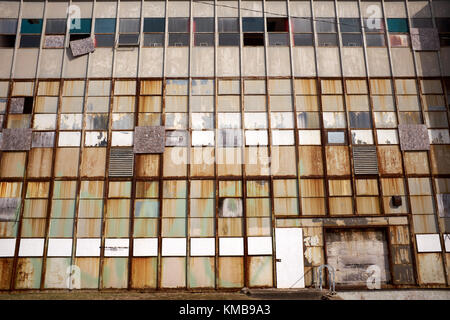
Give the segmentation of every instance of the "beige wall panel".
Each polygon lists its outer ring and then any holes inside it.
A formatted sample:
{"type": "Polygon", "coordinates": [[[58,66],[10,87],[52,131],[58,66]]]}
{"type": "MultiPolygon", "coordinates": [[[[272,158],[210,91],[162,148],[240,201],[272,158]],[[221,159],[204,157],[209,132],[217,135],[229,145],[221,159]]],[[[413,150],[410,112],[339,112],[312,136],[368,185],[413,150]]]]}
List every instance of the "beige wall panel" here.
{"type": "Polygon", "coordinates": [[[193,7],[192,5],[193,13],[193,17],[214,17],[214,1],[204,1],[200,2],[193,2],[193,7]]]}
{"type": "Polygon", "coordinates": [[[233,8],[238,8],[239,6],[239,2],[237,1],[217,1],[217,5],[216,10],[218,18],[219,17],[238,17],[239,15],[239,10],[233,8]]]}
{"type": "Polygon", "coordinates": [[[317,48],[318,60],[318,70],[319,76],[324,77],[341,77],[341,71],[339,59],[339,52],[338,48],[330,48],[321,47],[317,48]]]}
{"type": "Polygon", "coordinates": [[[316,75],[315,59],[315,55],[314,48],[310,47],[293,47],[294,71],[294,76],[301,76],[310,77],[316,75]]]}
{"type": "Polygon", "coordinates": [[[0,65],[0,77],[3,78],[9,78],[11,74],[11,69],[13,58],[14,49],[2,48],[0,50],[0,59],[2,62],[0,65]]]}
{"type": "Polygon", "coordinates": [[[163,77],[163,56],[164,48],[141,48],[140,55],[141,55],[140,60],[140,68],[139,72],[141,77],[163,77]]]}
{"type": "Polygon", "coordinates": [[[214,76],[214,47],[193,47],[192,52],[192,57],[191,64],[192,62],[191,76],[197,76],[201,77],[210,76],[214,76]]]}
{"type": "Polygon", "coordinates": [[[265,56],[263,47],[243,47],[243,70],[244,76],[265,76],[265,56]]]}
{"type": "Polygon", "coordinates": [[[373,77],[390,76],[391,74],[389,63],[388,53],[386,48],[367,48],[367,55],[368,63],[369,75],[373,77]]]}
{"type": "Polygon", "coordinates": [[[143,11],[143,16],[146,17],[165,17],[165,1],[146,1],[144,2],[143,11]]]}
{"type": "Polygon", "coordinates": [[[115,56],[115,68],[114,73],[115,77],[137,77],[138,53],[138,49],[134,47],[133,51],[116,51],[115,56]]]}
{"type": "Polygon", "coordinates": [[[95,16],[98,18],[115,18],[116,16],[117,6],[117,2],[115,1],[110,1],[106,2],[96,2],[95,11],[95,16]]]}
{"type": "Polygon", "coordinates": [[[62,68],[63,49],[42,49],[40,58],[39,77],[44,78],[58,78],[61,76],[62,68]]]}
{"type": "Polygon", "coordinates": [[[415,76],[414,67],[413,56],[410,48],[391,48],[392,59],[393,69],[394,76],[402,77],[403,76],[415,76]]]}
{"type": "Polygon", "coordinates": [[[364,77],[366,76],[364,56],[363,48],[347,48],[343,47],[342,50],[343,74],[343,76],[348,77],[364,77]]]}
{"type": "Polygon", "coordinates": [[[165,69],[166,76],[179,77],[188,76],[189,48],[180,48],[168,47],[166,53],[166,71],[165,69]]]}
{"type": "Polygon", "coordinates": [[[188,1],[172,1],[168,3],[168,12],[167,16],[170,17],[189,17],[190,15],[190,2],[188,1]]]}
{"type": "Polygon", "coordinates": [[[440,76],[441,74],[438,53],[436,52],[416,52],[416,56],[417,68],[418,76],[440,76]]]}
{"type": "Polygon", "coordinates": [[[70,52],[68,51],[67,50],[64,59],[64,75],[62,75],[66,78],[84,78],[86,75],[87,63],[88,59],[88,55],[81,56],[76,58],[72,58],[70,52]]]}
{"type": "Polygon", "coordinates": [[[240,65],[239,61],[240,59],[239,52],[239,48],[235,47],[217,47],[217,76],[221,77],[228,76],[240,76],[240,65]]]}
{"type": "Polygon", "coordinates": [[[20,2],[18,1],[1,1],[0,4],[0,18],[14,18],[18,17],[19,12],[20,2]]]}
{"type": "Polygon", "coordinates": [[[139,18],[141,15],[141,1],[121,1],[120,4],[119,10],[119,14],[120,18],[139,18]]]}
{"type": "Polygon", "coordinates": [[[269,71],[268,69],[269,76],[291,76],[290,52],[288,47],[268,47],[268,63],[269,71]]]}
{"type": "Polygon", "coordinates": [[[22,7],[22,12],[21,14],[22,18],[39,18],[43,17],[44,7],[44,2],[38,1],[40,2],[35,1],[37,2],[23,2],[22,7]]]}
{"type": "Polygon", "coordinates": [[[90,54],[89,67],[89,77],[111,77],[112,73],[112,69],[113,49],[107,48],[96,48],[94,52],[90,54]]]}
{"type": "Polygon", "coordinates": [[[38,56],[39,49],[33,49],[17,49],[15,61],[15,65],[14,76],[16,78],[34,78],[36,74],[36,67],[38,56]]]}
{"type": "Polygon", "coordinates": [[[244,17],[262,17],[263,15],[263,10],[262,1],[241,1],[241,16],[244,17]],[[244,10],[246,9],[251,9],[249,10],[244,10]]]}

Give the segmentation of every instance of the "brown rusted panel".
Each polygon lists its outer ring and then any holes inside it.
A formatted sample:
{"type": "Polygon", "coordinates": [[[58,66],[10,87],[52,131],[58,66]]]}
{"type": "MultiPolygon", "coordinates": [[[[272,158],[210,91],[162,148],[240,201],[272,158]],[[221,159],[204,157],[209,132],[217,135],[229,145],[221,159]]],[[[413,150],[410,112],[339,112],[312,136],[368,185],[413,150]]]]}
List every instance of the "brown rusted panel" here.
{"type": "Polygon", "coordinates": [[[321,88],[322,94],[338,94],[342,93],[342,81],[340,80],[321,80],[321,88]]]}
{"type": "Polygon", "coordinates": [[[271,220],[270,218],[247,218],[246,225],[246,235],[249,236],[271,236],[272,227],[271,220]]]}
{"type": "Polygon", "coordinates": [[[27,187],[26,197],[29,198],[45,198],[47,197],[49,192],[50,182],[28,182],[27,187]]]}
{"type": "Polygon", "coordinates": [[[378,181],[375,179],[357,179],[356,181],[355,179],[356,185],[356,194],[359,195],[378,195],[378,181]]]}
{"type": "Polygon", "coordinates": [[[214,147],[194,147],[196,148],[191,148],[190,153],[191,154],[190,159],[191,163],[190,168],[190,175],[195,177],[204,176],[214,176],[214,147]]]}
{"type": "Polygon", "coordinates": [[[389,227],[390,237],[390,243],[393,245],[409,245],[410,243],[408,227],[406,226],[391,226],[389,227]]]}
{"type": "Polygon", "coordinates": [[[161,97],[159,96],[140,96],[139,99],[139,112],[161,112],[161,97]]]}
{"type": "Polygon", "coordinates": [[[432,196],[410,196],[411,206],[411,210],[412,214],[431,214],[435,213],[436,210],[434,204],[432,196]]]}
{"type": "Polygon", "coordinates": [[[108,187],[108,197],[111,198],[130,198],[131,194],[131,181],[110,181],[108,187]]]}
{"type": "Polygon", "coordinates": [[[128,218],[130,215],[130,200],[128,199],[108,199],[107,202],[106,217],[109,218],[128,218]]]}
{"type": "Polygon", "coordinates": [[[378,150],[379,168],[380,174],[402,174],[402,160],[400,150],[398,146],[378,146],[377,149],[378,150]]]}
{"type": "Polygon", "coordinates": [[[54,172],[56,177],[77,177],[78,173],[79,154],[80,150],[79,148],[57,148],[56,153],[55,163],[55,167],[54,172]]]}
{"type": "Polygon", "coordinates": [[[29,158],[27,172],[27,176],[36,178],[41,177],[51,177],[52,162],[53,150],[50,148],[33,148],[29,153],[29,158]]]}
{"type": "Polygon", "coordinates": [[[405,182],[403,178],[382,178],[381,181],[383,195],[387,196],[390,195],[405,195],[405,182]]]}
{"type": "Polygon", "coordinates": [[[364,94],[368,93],[366,80],[346,80],[346,93],[349,94],[364,94]]]}
{"type": "Polygon", "coordinates": [[[261,180],[257,180],[255,181],[247,181],[247,197],[268,197],[269,195],[269,181],[261,180]]]}
{"type": "Polygon", "coordinates": [[[392,94],[392,84],[390,79],[371,79],[370,81],[370,85],[372,94],[378,94],[382,95],[387,94],[392,94]]]}
{"type": "Polygon", "coordinates": [[[48,200],[46,199],[26,199],[24,203],[24,206],[23,217],[36,218],[43,217],[44,219],[47,215],[47,210],[48,200]]]}
{"type": "Polygon", "coordinates": [[[418,253],[417,256],[417,266],[419,277],[419,284],[445,284],[445,277],[442,260],[442,255],[439,253],[418,253]]]}
{"type": "Polygon", "coordinates": [[[242,236],[243,234],[243,219],[241,218],[218,218],[218,235],[219,237],[224,236],[242,236]]]}
{"type": "Polygon", "coordinates": [[[270,169],[272,175],[282,175],[280,176],[296,175],[296,166],[295,161],[296,157],[295,152],[295,147],[282,146],[278,147],[276,146],[272,146],[271,153],[271,164],[270,169]]]}
{"type": "Polygon", "coordinates": [[[103,196],[103,190],[104,182],[102,181],[81,181],[80,192],[80,198],[84,199],[93,198],[102,198],[103,196]]]}
{"type": "Polygon", "coordinates": [[[1,258],[0,261],[0,290],[8,290],[10,287],[11,280],[13,267],[13,258],[1,258]]]}
{"type": "Polygon", "coordinates": [[[159,175],[159,155],[136,155],[136,176],[139,177],[155,177],[159,175]]]}
{"type": "Polygon", "coordinates": [[[299,175],[306,176],[323,175],[323,169],[322,152],[320,146],[299,146],[299,175]]]}
{"type": "Polygon", "coordinates": [[[102,220],[100,219],[78,219],[77,226],[77,237],[100,237],[101,235],[102,220]]]}
{"type": "Polygon", "coordinates": [[[300,182],[300,186],[301,196],[304,197],[324,197],[324,183],[323,179],[301,179],[300,182]]]}
{"type": "Polygon", "coordinates": [[[91,258],[93,257],[86,258],[76,258],[74,264],[80,268],[80,289],[94,289],[98,288],[99,284],[99,272],[100,258],[91,258]]]}
{"type": "Polygon", "coordinates": [[[84,148],[82,154],[81,164],[81,168],[80,173],[82,177],[104,177],[105,175],[106,152],[106,148],[84,148]]]}
{"type": "Polygon", "coordinates": [[[220,181],[219,184],[219,197],[241,197],[242,195],[242,182],[240,181],[220,181]]]}
{"type": "Polygon", "coordinates": [[[38,93],[37,94],[41,96],[58,96],[59,94],[60,81],[39,81],[38,89],[38,93]]]}
{"type": "Polygon", "coordinates": [[[401,264],[399,265],[394,265],[393,268],[393,280],[394,284],[413,284],[415,283],[413,266],[410,264],[401,264]]]}
{"type": "Polygon", "coordinates": [[[75,198],[76,194],[76,191],[77,181],[55,181],[54,183],[53,198],[58,199],[70,199],[75,198]]]}
{"type": "Polygon", "coordinates": [[[21,236],[24,237],[36,238],[37,237],[45,237],[46,223],[46,219],[39,219],[34,218],[30,219],[23,219],[22,222],[22,229],[21,236]]]}
{"type": "Polygon", "coordinates": [[[1,154],[0,172],[2,178],[23,177],[25,172],[25,166],[26,152],[5,152],[1,154]]]}
{"type": "Polygon", "coordinates": [[[429,172],[429,167],[427,153],[425,152],[405,152],[404,157],[405,165],[405,169],[407,174],[428,174],[429,172]]]}
{"type": "Polygon", "coordinates": [[[146,80],[140,82],[140,94],[143,95],[161,95],[162,93],[162,81],[160,80],[146,80]]]}
{"type": "Polygon", "coordinates": [[[0,182],[0,197],[3,198],[16,198],[21,196],[22,184],[21,182],[0,182]]]}
{"type": "Polygon", "coordinates": [[[269,152],[267,147],[245,147],[245,168],[247,176],[253,176],[268,175],[270,171],[269,156],[269,152]]]}
{"type": "Polygon", "coordinates": [[[192,180],[194,181],[190,181],[190,198],[214,198],[215,192],[215,181],[213,180],[192,180]]]}
{"type": "Polygon", "coordinates": [[[242,148],[217,148],[216,151],[217,175],[220,176],[238,176],[242,175],[242,148]]]}
{"type": "Polygon", "coordinates": [[[188,149],[183,147],[174,147],[172,148],[165,148],[163,156],[163,172],[164,176],[176,177],[181,176],[187,176],[188,149]]]}
{"type": "Polygon", "coordinates": [[[156,288],[157,286],[157,258],[153,257],[148,257],[144,258],[132,258],[131,283],[131,287],[135,289],[156,288]]]}
{"type": "Polygon", "coordinates": [[[351,180],[328,180],[329,190],[329,195],[332,196],[351,196],[353,193],[351,184],[351,180]]]}
{"type": "Polygon", "coordinates": [[[156,198],[158,197],[159,183],[156,181],[137,181],[136,184],[136,198],[156,198]]]}
{"type": "Polygon", "coordinates": [[[298,199],[296,198],[275,198],[274,201],[274,211],[275,215],[298,215],[298,199]]]}
{"type": "Polygon", "coordinates": [[[273,196],[277,198],[278,197],[297,197],[298,195],[297,180],[295,179],[276,179],[278,180],[273,180],[273,196]]]}
{"type": "Polygon", "coordinates": [[[394,265],[395,264],[412,264],[411,247],[408,245],[392,245],[391,248],[392,257],[394,265]]]}
{"type": "Polygon", "coordinates": [[[218,262],[218,288],[238,288],[244,286],[244,262],[242,257],[219,257],[218,262]]]}
{"type": "Polygon", "coordinates": [[[127,288],[128,270],[128,258],[104,258],[103,262],[102,271],[102,288],[127,288]]]}
{"type": "Polygon", "coordinates": [[[297,94],[313,95],[317,94],[316,84],[316,80],[314,79],[295,79],[294,81],[296,93],[297,94]]]}
{"type": "Polygon", "coordinates": [[[161,260],[161,269],[160,284],[162,288],[186,288],[186,258],[182,257],[162,257],[161,260]]]}
{"type": "Polygon", "coordinates": [[[15,282],[15,289],[39,289],[40,287],[42,267],[42,258],[18,258],[17,265],[16,277],[15,282]]]}
{"type": "Polygon", "coordinates": [[[356,203],[357,213],[360,214],[380,214],[380,205],[378,197],[357,197],[356,199],[356,203]]]}
{"type": "Polygon", "coordinates": [[[415,214],[412,217],[414,228],[414,233],[438,233],[438,228],[435,216],[433,215],[427,214],[423,215],[415,214]]]}
{"type": "Polygon", "coordinates": [[[430,148],[431,162],[432,174],[450,174],[450,145],[432,145],[430,148]]]}
{"type": "Polygon", "coordinates": [[[189,270],[188,279],[190,288],[214,288],[215,284],[215,266],[214,257],[191,257],[189,260],[189,270]]]}
{"type": "Polygon", "coordinates": [[[326,146],[326,150],[327,174],[330,175],[347,175],[351,173],[350,169],[350,165],[348,151],[348,147],[344,146],[326,146]]]}
{"type": "Polygon", "coordinates": [[[326,213],[326,209],[325,198],[301,198],[302,215],[325,215],[326,213]]]}
{"type": "Polygon", "coordinates": [[[331,197],[327,200],[329,201],[329,206],[330,214],[333,215],[349,215],[353,214],[353,207],[352,198],[350,197],[331,197]]]}

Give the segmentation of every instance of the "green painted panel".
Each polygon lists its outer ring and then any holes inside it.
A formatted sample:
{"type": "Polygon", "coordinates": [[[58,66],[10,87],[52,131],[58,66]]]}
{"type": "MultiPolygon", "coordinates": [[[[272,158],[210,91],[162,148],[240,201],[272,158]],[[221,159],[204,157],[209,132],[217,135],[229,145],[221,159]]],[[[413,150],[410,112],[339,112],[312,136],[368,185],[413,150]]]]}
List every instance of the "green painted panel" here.
{"type": "Polygon", "coordinates": [[[255,287],[267,286],[272,287],[273,285],[272,259],[272,256],[262,256],[258,257],[250,257],[249,268],[249,287],[255,287]]]}
{"type": "Polygon", "coordinates": [[[165,237],[185,237],[186,235],[186,219],[184,218],[163,218],[162,221],[162,236],[165,237]]]}
{"type": "Polygon", "coordinates": [[[135,219],[134,222],[134,229],[133,236],[136,237],[157,237],[158,235],[158,219],[149,219],[146,218],[142,219],[135,219]]]}
{"type": "Polygon", "coordinates": [[[102,275],[102,288],[127,288],[128,282],[128,258],[105,258],[103,266],[102,275]]]}
{"type": "Polygon", "coordinates": [[[102,217],[103,209],[103,200],[80,200],[79,203],[78,214],[78,218],[100,218],[102,217]]]}
{"type": "Polygon", "coordinates": [[[40,287],[42,267],[42,258],[18,258],[17,273],[15,281],[15,289],[39,289],[40,287]]]}
{"type": "Polygon", "coordinates": [[[49,237],[73,237],[74,221],[73,219],[51,219],[50,222],[49,237]]]}
{"type": "Polygon", "coordinates": [[[74,218],[75,214],[75,210],[76,202],[75,200],[53,200],[52,202],[51,215],[52,218],[74,218]]]}
{"type": "Polygon", "coordinates": [[[271,216],[271,206],[270,199],[268,198],[258,198],[254,199],[247,199],[246,202],[247,207],[246,209],[246,213],[247,217],[254,217],[271,216]]]}
{"type": "Polygon", "coordinates": [[[130,220],[128,219],[106,219],[105,236],[106,237],[129,237],[129,228],[130,220]]]}
{"type": "Polygon", "coordinates": [[[190,288],[214,288],[215,284],[215,275],[214,258],[206,257],[191,257],[189,263],[190,264],[188,278],[188,283],[190,288]]]}
{"type": "Polygon", "coordinates": [[[158,217],[159,215],[159,200],[153,199],[150,199],[146,200],[136,200],[135,203],[135,216],[136,218],[149,217],[158,217]]]}

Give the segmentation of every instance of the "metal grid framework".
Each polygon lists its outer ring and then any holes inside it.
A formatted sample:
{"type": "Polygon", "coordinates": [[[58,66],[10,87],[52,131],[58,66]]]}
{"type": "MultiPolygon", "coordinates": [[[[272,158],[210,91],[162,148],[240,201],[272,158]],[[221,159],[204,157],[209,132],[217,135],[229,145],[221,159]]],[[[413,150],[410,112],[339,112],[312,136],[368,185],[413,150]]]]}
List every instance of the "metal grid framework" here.
{"type": "MultiPolygon", "coordinates": [[[[169,75],[172,62],[168,46],[158,49],[162,57],[161,76],[145,77],[146,59],[142,42],[130,52],[136,52],[136,70],[124,75],[115,59],[111,64],[110,76],[93,76],[91,72],[98,64],[92,53],[86,56],[84,75],[72,77],[67,73],[72,62],[63,54],[59,76],[41,77],[44,51],[57,49],[38,49],[34,74],[24,77],[17,73],[24,49],[17,46],[12,51],[10,75],[0,81],[8,84],[2,128],[31,127],[34,132],[54,132],[54,144],[45,148],[32,147],[31,151],[3,151],[0,170],[3,198],[21,198],[20,215],[16,222],[0,222],[3,239],[16,239],[13,255],[0,259],[0,266],[5,275],[0,281],[2,290],[66,288],[66,284],[55,280],[51,273],[64,275],[69,264],[79,265],[82,273],[82,288],[127,288],[131,289],[184,287],[191,288],[276,287],[276,272],[274,227],[302,227],[307,238],[317,237],[317,242],[305,244],[305,285],[312,285],[316,268],[327,261],[323,229],[337,225],[354,228],[380,227],[388,231],[389,262],[392,282],[386,287],[426,285],[448,286],[448,253],[445,248],[445,235],[449,233],[448,211],[440,215],[439,195],[450,193],[447,185],[450,178],[448,159],[449,142],[444,137],[431,142],[430,150],[410,152],[400,150],[399,141],[390,144],[380,141],[379,130],[397,131],[397,124],[409,124],[406,113],[419,115],[419,124],[427,123],[429,129],[448,133],[448,74],[425,76],[418,66],[423,64],[421,54],[410,49],[414,74],[402,76],[395,71],[394,52],[387,40],[389,76],[373,76],[367,46],[362,46],[365,76],[326,76],[320,69],[319,62],[314,64],[314,76],[298,76],[296,64],[295,47],[288,45],[289,75],[273,75],[269,68],[275,61],[265,32],[265,46],[261,48],[264,74],[249,75],[245,68],[249,58],[242,40],[238,52],[239,71],[237,76],[219,74],[220,53],[217,36],[212,50],[214,65],[213,76],[194,73],[195,57],[192,32],[186,63],[187,74],[169,75]],[[112,148],[128,148],[132,146],[112,146],[113,132],[132,131],[136,125],[166,125],[166,113],[183,113],[188,116],[187,130],[186,165],[170,166],[168,154],[173,148],[167,145],[163,155],[134,155],[134,176],[118,178],[109,176],[109,160],[112,148]],[[219,116],[227,111],[219,111],[221,81],[238,81],[240,92],[231,94],[239,99],[239,108],[232,112],[239,114],[242,146],[238,147],[240,163],[230,168],[207,164],[192,165],[196,151],[219,153],[221,148],[218,137],[219,116]],[[266,102],[261,113],[267,114],[267,146],[260,147],[270,157],[280,156],[283,173],[246,164],[246,130],[245,114],[254,112],[247,111],[246,92],[253,80],[262,80],[266,102]],[[197,190],[191,186],[198,181],[211,181],[214,194],[200,199],[213,199],[213,217],[213,233],[206,238],[214,238],[215,255],[198,257],[191,256],[190,239],[202,236],[192,236],[191,231],[197,215],[192,204],[197,190]],[[216,132],[213,146],[193,147],[193,132],[209,130],[197,129],[192,117],[197,109],[193,109],[196,86],[202,79],[213,82],[213,104],[210,109],[216,132]],[[86,133],[99,130],[86,127],[91,86],[96,81],[110,81],[110,89],[94,95],[108,97],[107,122],[106,145],[86,146],[86,133]],[[377,151],[379,174],[355,175],[352,153],[353,146],[358,146],[352,135],[357,129],[369,131],[377,151]],[[289,98],[292,104],[289,113],[293,126],[278,129],[272,122],[272,113],[280,112],[274,91],[284,79],[289,82],[289,98]],[[25,84],[31,85],[35,108],[30,116],[11,113],[10,98],[30,95],[14,91],[25,84]],[[38,99],[49,96],[57,99],[55,129],[42,129],[35,116],[48,111],[39,111],[38,99]],[[372,99],[383,95],[395,97],[392,112],[397,121],[386,129],[376,121],[379,112],[372,99]],[[168,104],[167,86],[186,79],[186,91],[182,94],[188,102],[183,112],[165,112],[175,106],[168,104]],[[81,127],[66,129],[63,99],[71,94],[80,98],[81,111],[70,113],[81,115],[81,127]],[[254,256],[249,254],[246,239],[252,236],[272,236],[273,254],[254,256]],[[102,248],[98,257],[76,257],[77,238],[100,238],[102,248]],[[155,257],[137,257],[133,255],[133,239],[157,238],[159,251],[155,257]],[[186,256],[162,256],[162,238],[187,238],[186,256]],[[243,217],[225,218],[219,216],[221,198],[242,198],[243,217]],[[439,234],[441,252],[423,253],[418,251],[415,234],[439,234]],[[20,239],[45,238],[42,256],[32,258],[19,254],[20,239]],[[238,256],[219,255],[219,239],[228,237],[243,238],[243,254],[238,256]],[[48,256],[50,238],[73,239],[71,253],[67,258],[48,256]],[[443,90],[439,95],[446,105],[439,111],[430,111],[427,102],[427,84],[434,79],[443,90]],[[129,239],[128,254],[123,257],[106,256],[109,238],[129,239]],[[148,199],[157,203],[157,216],[152,218],[134,217],[139,200],[148,199]],[[343,112],[345,127],[325,128],[324,112],[343,112]],[[91,232],[89,236],[77,236],[80,222],[89,219],[101,223],[100,233],[91,232]],[[318,117],[318,128],[300,128],[298,118],[300,112],[315,112],[318,117]],[[317,107],[304,106],[296,97],[306,95],[301,89],[308,82],[317,88],[307,96],[317,97],[317,107]],[[94,218],[83,218],[84,203],[87,199],[99,201],[101,216],[94,218]],[[74,217],[54,218],[59,200],[72,201],[74,217]],[[370,127],[351,127],[351,112],[369,112],[370,127]],[[293,131],[293,144],[273,146],[274,131],[293,131]],[[140,112],[146,96],[161,97],[159,112],[140,112]],[[80,132],[79,146],[59,146],[61,133],[80,132]],[[104,183],[100,195],[85,197],[83,187],[86,182],[104,183]],[[130,114],[133,123],[131,127],[116,129],[113,114],[130,114]],[[405,95],[417,96],[419,105],[415,111],[399,110],[405,95]],[[254,196],[248,188],[256,181],[268,182],[268,194],[254,196]],[[318,131],[320,143],[303,144],[299,131],[318,131]],[[369,102],[363,111],[352,111],[352,95],[366,96],[369,102]],[[157,191],[150,196],[138,195],[138,183],[157,183],[157,191]],[[230,195],[221,190],[220,183],[241,182],[241,192],[230,195]],[[148,236],[136,236],[136,228],[143,219],[154,220],[156,226],[146,228],[148,236]],[[328,144],[328,132],[344,131],[344,143],[328,144]],[[343,106],[329,109],[324,103],[331,96],[339,96],[343,106]],[[401,195],[403,202],[400,210],[393,210],[389,202],[392,195],[401,195]],[[433,113],[447,116],[447,121],[434,126],[429,120],[433,113]],[[235,219],[239,230],[221,229],[226,219],[235,219]],[[178,284],[167,279],[168,270],[182,272],[178,284]],[[183,221],[179,230],[167,232],[165,223],[183,221]],[[171,202],[184,203],[171,217],[164,210],[171,207],[171,202]],[[129,97],[128,110],[120,112],[119,97],[129,97]],[[36,186],[49,189],[47,195],[30,195],[36,186]],[[392,93],[375,92],[374,87],[383,86],[386,80],[392,93]],[[366,87],[366,93],[355,92],[351,81],[359,81],[357,86],[366,87]],[[283,201],[294,204],[291,212],[281,210],[283,201]],[[263,199],[271,205],[256,206],[251,199],[263,199]],[[204,271],[213,272],[206,281],[197,274],[204,271]],[[122,279],[110,275],[119,270],[128,275],[122,279]],[[256,212],[268,210],[269,216],[251,216],[256,212]],[[165,185],[180,182],[172,193],[165,185]],[[413,82],[415,89],[406,93],[404,88],[413,82]],[[69,224],[54,227],[58,218],[69,224]],[[197,266],[203,263],[211,268],[205,271],[197,266]],[[252,219],[260,219],[255,231],[252,219]],[[437,270],[438,276],[429,276],[430,270],[437,270]],[[36,199],[35,207],[29,208],[31,199],[36,199]],[[129,212],[128,219],[121,211],[122,207],[129,212]],[[20,163],[22,168],[14,167],[10,163],[20,163]],[[60,195],[73,187],[69,195],[60,195]],[[142,270],[152,270],[150,277],[142,270]],[[262,271],[260,279],[255,274],[262,271]]],[[[145,2],[118,1],[114,14],[122,17],[121,8],[140,3],[139,15],[144,17],[145,2]]],[[[344,49],[340,44],[337,48],[339,69],[344,71],[351,67],[344,62],[344,49]]],[[[260,2],[265,25],[271,3],[260,2]]],[[[99,17],[95,0],[88,11],[87,16],[99,17]]],[[[43,17],[49,17],[50,2],[41,3],[43,17]]],[[[215,0],[213,12],[216,34],[219,2],[215,0]]],[[[29,3],[21,2],[17,14],[24,17],[29,3]]],[[[442,71],[446,59],[442,50],[436,56],[442,71]]],[[[191,24],[196,12],[194,6],[201,4],[189,1],[191,24]]],[[[113,60],[125,52],[119,48],[111,49],[113,60]]],[[[312,47],[315,61],[320,61],[320,47],[312,47]]],[[[317,1],[308,2],[314,20],[317,1]]],[[[386,2],[381,1],[384,21],[387,26],[386,2]]],[[[290,16],[293,1],[287,3],[285,15],[290,16]]],[[[336,17],[340,1],[331,1],[336,17]]],[[[362,14],[362,1],[352,1],[362,14]]],[[[246,8],[245,1],[237,1],[239,8],[246,8]]],[[[164,7],[167,13],[171,2],[166,0],[164,7]]],[[[408,9],[412,2],[400,2],[408,9]]],[[[7,57],[8,51],[0,52],[7,57]]]]}

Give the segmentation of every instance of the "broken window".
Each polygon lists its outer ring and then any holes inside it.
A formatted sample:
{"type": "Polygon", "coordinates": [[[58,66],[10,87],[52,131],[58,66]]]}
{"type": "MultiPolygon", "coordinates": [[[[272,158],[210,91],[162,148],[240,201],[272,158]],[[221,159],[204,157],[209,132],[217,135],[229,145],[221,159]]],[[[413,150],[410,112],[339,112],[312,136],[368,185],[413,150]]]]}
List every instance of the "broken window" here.
{"type": "Polygon", "coordinates": [[[264,46],[264,34],[262,33],[244,33],[243,38],[244,47],[245,46],[264,46]]]}
{"type": "Polygon", "coordinates": [[[372,134],[372,130],[353,130],[351,131],[352,139],[352,144],[374,144],[373,136],[372,134]]]}
{"type": "Polygon", "coordinates": [[[70,42],[74,41],[86,39],[90,37],[91,27],[92,20],[89,18],[83,18],[75,20],[73,18],[70,24],[70,31],[69,29],[70,37],[70,42]]]}
{"type": "Polygon", "coordinates": [[[10,99],[10,103],[9,112],[11,114],[31,114],[33,109],[33,101],[34,101],[33,97],[15,97],[10,99]]]}
{"type": "Polygon", "coordinates": [[[95,47],[113,47],[115,40],[116,18],[95,18],[95,47]]]}
{"type": "Polygon", "coordinates": [[[17,24],[17,19],[0,19],[0,48],[13,48],[15,45],[16,36],[17,24]]]}
{"type": "Polygon", "coordinates": [[[353,128],[372,128],[372,124],[371,113],[369,112],[349,112],[350,127],[353,128]]]}
{"type": "Polygon", "coordinates": [[[90,131],[85,133],[85,140],[84,145],[90,147],[106,147],[107,145],[107,136],[108,136],[106,131],[90,131]]]}

